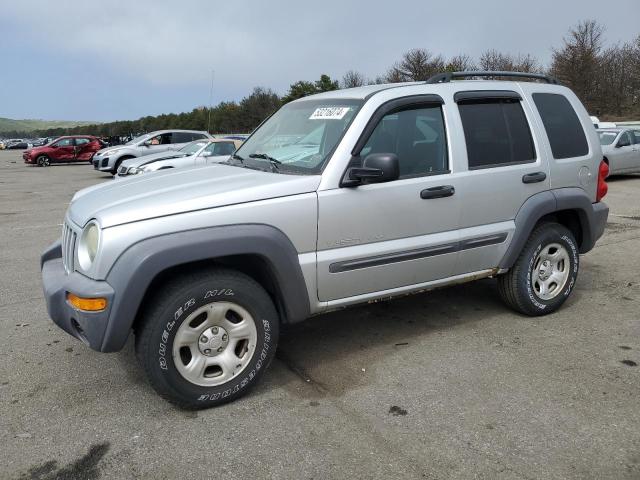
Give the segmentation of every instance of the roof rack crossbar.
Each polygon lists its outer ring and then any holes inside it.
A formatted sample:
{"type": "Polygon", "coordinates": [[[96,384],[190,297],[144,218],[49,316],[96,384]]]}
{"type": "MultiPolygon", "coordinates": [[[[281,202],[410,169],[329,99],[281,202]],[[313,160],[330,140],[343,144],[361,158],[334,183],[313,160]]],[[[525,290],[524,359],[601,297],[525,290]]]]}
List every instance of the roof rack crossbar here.
{"type": "Polygon", "coordinates": [[[506,71],[464,71],[462,72],[448,72],[437,74],[429,78],[425,83],[429,84],[442,83],[447,83],[456,78],[479,77],[505,77],[528,78],[542,80],[550,84],[559,84],[559,81],[554,77],[546,74],[506,71]]]}

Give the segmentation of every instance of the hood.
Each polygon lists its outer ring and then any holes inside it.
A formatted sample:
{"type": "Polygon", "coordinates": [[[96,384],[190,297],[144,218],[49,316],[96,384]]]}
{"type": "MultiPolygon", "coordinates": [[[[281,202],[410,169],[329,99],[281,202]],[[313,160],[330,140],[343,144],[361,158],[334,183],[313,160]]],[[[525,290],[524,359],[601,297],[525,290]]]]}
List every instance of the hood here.
{"type": "Polygon", "coordinates": [[[103,148],[97,151],[96,153],[102,155],[109,155],[111,151],[123,149],[127,149],[134,148],[137,146],[135,145],[131,145],[121,144],[123,145],[118,145],[110,146],[103,148]]]}
{"type": "Polygon", "coordinates": [[[163,170],[147,175],[134,176],[117,181],[111,181],[81,190],[74,196],[68,211],[69,218],[77,225],[84,226],[90,219],[97,219],[102,228],[163,216],[236,204],[312,192],[317,190],[321,176],[297,176],[265,172],[225,165],[216,164],[200,167],[163,170]]]}
{"type": "Polygon", "coordinates": [[[48,147],[46,146],[36,146],[38,147],[33,147],[29,149],[26,150],[25,153],[36,155],[40,153],[44,152],[48,150],[48,147]]]}
{"type": "Polygon", "coordinates": [[[185,156],[184,154],[174,150],[170,150],[161,152],[124,160],[121,165],[128,167],[139,167],[146,164],[161,160],[172,158],[180,158],[185,156]]]}

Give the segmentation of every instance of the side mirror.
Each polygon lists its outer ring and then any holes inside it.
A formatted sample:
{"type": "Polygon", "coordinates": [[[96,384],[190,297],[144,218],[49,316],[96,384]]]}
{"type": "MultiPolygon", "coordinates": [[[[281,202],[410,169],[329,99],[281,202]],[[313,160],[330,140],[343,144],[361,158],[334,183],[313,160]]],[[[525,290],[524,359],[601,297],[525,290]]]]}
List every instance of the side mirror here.
{"type": "Polygon", "coordinates": [[[151,141],[149,140],[145,141],[140,145],[142,146],[149,147],[151,145],[151,141]]]}
{"type": "Polygon", "coordinates": [[[396,154],[390,153],[374,153],[366,156],[361,167],[353,167],[348,170],[342,183],[343,186],[354,186],[365,183],[381,183],[395,180],[399,178],[399,160],[396,154]]]}

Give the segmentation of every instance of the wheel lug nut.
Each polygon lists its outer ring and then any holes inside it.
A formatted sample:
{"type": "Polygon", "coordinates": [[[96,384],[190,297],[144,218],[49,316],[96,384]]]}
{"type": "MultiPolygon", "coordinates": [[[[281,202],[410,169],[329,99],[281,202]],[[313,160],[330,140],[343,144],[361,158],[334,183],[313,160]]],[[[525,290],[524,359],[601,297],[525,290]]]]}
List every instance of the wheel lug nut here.
{"type": "Polygon", "coordinates": [[[213,334],[217,334],[218,332],[218,327],[212,327],[212,332],[213,334]]]}
{"type": "Polygon", "coordinates": [[[229,335],[225,334],[222,336],[222,340],[225,341],[227,340],[228,336],[229,335]]]}
{"type": "Polygon", "coordinates": [[[206,349],[205,348],[204,353],[208,355],[209,354],[211,353],[211,349],[206,349]]]}
{"type": "Polygon", "coordinates": [[[202,336],[200,340],[202,343],[206,343],[208,340],[209,339],[205,336],[202,336]]]}
{"type": "Polygon", "coordinates": [[[223,350],[223,347],[219,347],[217,351],[220,352],[224,351],[223,350]]]}

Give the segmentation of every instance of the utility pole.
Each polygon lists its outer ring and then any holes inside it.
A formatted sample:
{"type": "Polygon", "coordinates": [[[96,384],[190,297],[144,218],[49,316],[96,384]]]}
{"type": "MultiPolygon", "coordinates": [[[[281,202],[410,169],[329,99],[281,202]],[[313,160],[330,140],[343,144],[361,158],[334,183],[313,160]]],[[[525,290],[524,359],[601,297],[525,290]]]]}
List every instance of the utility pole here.
{"type": "Polygon", "coordinates": [[[215,70],[211,69],[211,84],[210,89],[209,104],[208,113],[207,128],[207,132],[211,133],[210,132],[210,125],[211,115],[213,96],[213,90],[214,80],[215,70]]]}

